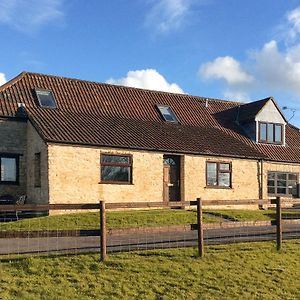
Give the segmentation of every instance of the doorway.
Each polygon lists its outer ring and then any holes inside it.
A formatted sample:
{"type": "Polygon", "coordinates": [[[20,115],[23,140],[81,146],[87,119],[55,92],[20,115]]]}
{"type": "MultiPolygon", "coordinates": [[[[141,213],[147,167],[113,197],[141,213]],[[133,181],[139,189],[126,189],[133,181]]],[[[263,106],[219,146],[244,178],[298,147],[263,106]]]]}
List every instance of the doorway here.
{"type": "Polygon", "coordinates": [[[181,201],[180,196],[180,156],[170,155],[164,155],[163,158],[164,163],[163,166],[163,199],[165,202],[174,201],[181,201]]]}

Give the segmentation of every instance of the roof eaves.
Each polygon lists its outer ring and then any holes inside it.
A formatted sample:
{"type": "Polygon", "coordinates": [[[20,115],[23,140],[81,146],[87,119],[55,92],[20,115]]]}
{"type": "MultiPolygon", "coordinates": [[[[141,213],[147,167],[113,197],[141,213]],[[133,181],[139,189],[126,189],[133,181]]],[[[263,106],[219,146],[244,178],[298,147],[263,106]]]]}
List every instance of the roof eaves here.
{"type": "Polygon", "coordinates": [[[184,154],[203,155],[207,156],[228,157],[234,158],[249,159],[264,159],[268,157],[264,156],[265,155],[259,156],[254,156],[248,155],[248,156],[229,154],[218,153],[218,154],[210,152],[185,151],[183,150],[168,150],[161,148],[151,148],[143,147],[118,145],[110,144],[112,145],[106,144],[101,144],[87,143],[81,142],[67,141],[63,141],[52,139],[44,139],[45,142],[63,145],[67,145],[96,147],[101,148],[99,147],[118,149],[129,149],[134,150],[153,151],[173,153],[184,154]]]}

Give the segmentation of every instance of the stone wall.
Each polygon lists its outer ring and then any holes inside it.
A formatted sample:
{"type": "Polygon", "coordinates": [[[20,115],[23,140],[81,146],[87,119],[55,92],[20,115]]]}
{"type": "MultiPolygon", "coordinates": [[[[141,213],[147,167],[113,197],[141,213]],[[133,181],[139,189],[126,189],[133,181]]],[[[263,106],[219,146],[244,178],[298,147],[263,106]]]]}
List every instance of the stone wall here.
{"type": "Polygon", "coordinates": [[[8,118],[0,118],[0,153],[19,154],[19,184],[0,184],[0,196],[7,194],[11,195],[16,198],[22,195],[26,194],[26,133],[27,123],[19,120],[15,120],[8,118]]]}
{"type": "Polygon", "coordinates": [[[112,149],[99,149],[90,147],[71,146],[50,144],[48,148],[49,162],[49,191],[50,203],[78,203],[97,202],[101,199],[110,202],[151,201],[162,201],[163,191],[163,154],[141,151],[116,150],[112,149]],[[114,184],[100,183],[100,153],[123,154],[129,154],[133,155],[132,184],[114,184]]]}
{"type": "Polygon", "coordinates": [[[259,198],[258,170],[257,161],[242,159],[220,157],[216,158],[205,156],[198,156],[186,155],[185,158],[184,178],[185,182],[185,200],[188,201],[193,200],[198,197],[209,200],[218,200],[255,199],[259,198]],[[232,164],[232,188],[226,188],[206,187],[206,161],[221,162],[228,162],[232,164]]]}
{"type": "MultiPolygon", "coordinates": [[[[130,151],[126,149],[102,149],[91,147],[49,144],[48,148],[49,166],[49,195],[50,203],[74,203],[97,202],[102,199],[109,202],[163,201],[163,153],[144,151],[130,151]],[[100,183],[100,153],[121,154],[131,154],[133,158],[133,179],[132,184],[116,184],[100,183]]],[[[181,200],[189,201],[199,197],[210,200],[219,199],[229,200],[242,199],[260,199],[260,161],[234,158],[188,155],[181,155],[181,200]],[[206,187],[206,161],[230,162],[232,166],[232,188],[220,188],[206,187]]],[[[262,195],[264,199],[268,198],[267,191],[267,170],[299,172],[300,168],[298,165],[269,163],[265,162],[263,168],[263,191],[262,195]]]]}
{"type": "Polygon", "coordinates": [[[44,142],[30,122],[28,122],[27,133],[27,141],[28,139],[27,148],[27,187],[28,203],[34,203],[45,204],[49,202],[48,179],[48,152],[46,143],[44,142]],[[41,169],[41,173],[40,186],[35,186],[35,154],[40,152],[41,158],[41,163],[40,167],[41,169]]]}

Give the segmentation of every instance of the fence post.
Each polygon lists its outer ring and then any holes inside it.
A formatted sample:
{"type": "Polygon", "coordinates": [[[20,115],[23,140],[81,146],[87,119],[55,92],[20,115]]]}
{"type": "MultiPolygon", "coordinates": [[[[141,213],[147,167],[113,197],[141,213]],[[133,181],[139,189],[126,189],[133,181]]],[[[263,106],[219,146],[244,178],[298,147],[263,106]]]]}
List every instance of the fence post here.
{"type": "Polygon", "coordinates": [[[202,207],[202,202],[201,198],[197,198],[197,222],[198,240],[198,253],[199,257],[203,257],[204,253],[204,246],[203,229],[203,224],[202,207]]]}
{"type": "Polygon", "coordinates": [[[282,216],[281,203],[281,199],[280,197],[276,197],[276,237],[277,249],[278,251],[281,249],[282,239],[282,216]]]}
{"type": "Polygon", "coordinates": [[[105,261],[106,257],[106,218],[105,205],[105,201],[100,201],[100,245],[101,257],[101,261],[105,261]]]}

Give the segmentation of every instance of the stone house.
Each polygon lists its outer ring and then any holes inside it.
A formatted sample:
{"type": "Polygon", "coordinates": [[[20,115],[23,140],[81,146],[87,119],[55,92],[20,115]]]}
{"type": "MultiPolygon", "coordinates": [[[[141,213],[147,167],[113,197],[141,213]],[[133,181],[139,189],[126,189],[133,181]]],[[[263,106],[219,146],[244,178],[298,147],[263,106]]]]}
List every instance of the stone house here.
{"type": "Polygon", "coordinates": [[[298,189],[300,165],[300,130],[289,123],[272,97],[246,104],[235,102],[132,88],[39,74],[24,72],[0,87],[0,196],[10,195],[16,198],[26,194],[30,203],[73,203],[96,202],[102,199],[108,202],[153,201],[188,201],[200,196],[204,199],[264,199],[271,196],[298,197],[298,189]]]}

